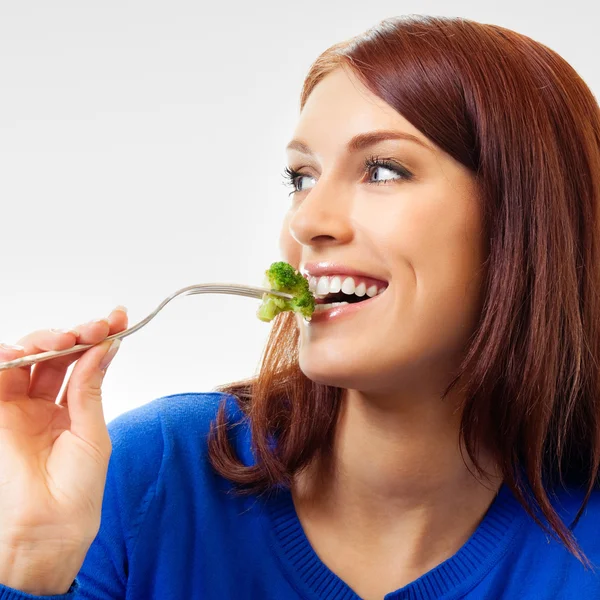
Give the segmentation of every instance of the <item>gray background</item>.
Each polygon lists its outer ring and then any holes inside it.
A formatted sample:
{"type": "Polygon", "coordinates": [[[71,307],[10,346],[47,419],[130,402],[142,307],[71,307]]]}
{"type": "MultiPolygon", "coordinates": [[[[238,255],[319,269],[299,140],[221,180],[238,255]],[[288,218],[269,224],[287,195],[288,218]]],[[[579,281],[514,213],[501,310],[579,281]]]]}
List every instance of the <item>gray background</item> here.
{"type": "MultiPolygon", "coordinates": [[[[555,49],[577,69],[597,95],[600,90],[596,3],[585,0],[566,2],[380,1],[228,2],[134,1],[0,1],[0,178],[2,255],[0,341],[11,343],[37,328],[68,327],[106,314],[119,303],[128,305],[131,324],[143,318],[174,290],[191,284],[218,281],[260,284],[265,267],[278,257],[278,228],[288,205],[287,189],[281,186],[285,146],[294,129],[302,80],[313,59],[329,45],[358,33],[386,17],[412,13],[461,16],[506,26],[531,36],[555,49]]],[[[215,385],[254,374],[269,327],[254,317],[258,301],[240,298],[197,296],[176,300],[142,331],[125,340],[105,380],[105,412],[107,420],[164,394],[211,390],[215,385]]]]}

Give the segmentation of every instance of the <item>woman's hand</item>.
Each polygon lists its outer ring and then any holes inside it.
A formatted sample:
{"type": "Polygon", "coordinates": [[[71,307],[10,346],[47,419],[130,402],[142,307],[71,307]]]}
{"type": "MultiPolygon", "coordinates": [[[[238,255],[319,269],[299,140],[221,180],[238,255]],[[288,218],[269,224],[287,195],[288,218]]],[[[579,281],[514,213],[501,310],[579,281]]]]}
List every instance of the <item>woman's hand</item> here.
{"type": "MultiPolygon", "coordinates": [[[[112,447],[103,413],[101,389],[110,341],[87,350],[42,362],[32,366],[0,371],[0,584],[33,594],[46,595],[66,593],[80,569],[89,548],[99,530],[102,503],[109,459],[112,447]],[[60,401],[56,402],[69,366],[77,360],[60,401]]],[[[0,346],[0,362],[44,351],[68,349],[77,344],[97,344],[110,335],[127,329],[127,315],[122,308],[114,310],[108,318],[90,322],[68,331],[42,330],[31,333],[17,342],[22,348],[0,346]]]]}

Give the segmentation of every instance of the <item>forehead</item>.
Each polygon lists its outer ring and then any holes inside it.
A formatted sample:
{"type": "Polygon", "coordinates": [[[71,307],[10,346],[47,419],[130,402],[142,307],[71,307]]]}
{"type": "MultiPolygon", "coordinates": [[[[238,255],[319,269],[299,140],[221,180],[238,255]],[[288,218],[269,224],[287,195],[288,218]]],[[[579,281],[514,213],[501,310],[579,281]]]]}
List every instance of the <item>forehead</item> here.
{"type": "Polygon", "coordinates": [[[294,134],[295,139],[304,139],[309,145],[318,142],[347,140],[355,135],[373,130],[396,130],[412,134],[426,142],[424,135],[392,107],[373,93],[347,68],[340,67],[327,75],[316,85],[310,94],[300,115],[294,134]]]}

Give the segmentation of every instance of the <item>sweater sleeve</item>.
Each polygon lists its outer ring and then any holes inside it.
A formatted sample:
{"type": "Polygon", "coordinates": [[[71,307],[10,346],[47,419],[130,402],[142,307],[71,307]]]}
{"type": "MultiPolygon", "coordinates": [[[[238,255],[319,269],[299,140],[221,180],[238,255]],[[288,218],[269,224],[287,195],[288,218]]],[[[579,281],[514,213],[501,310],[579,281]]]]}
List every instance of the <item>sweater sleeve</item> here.
{"type": "Polygon", "coordinates": [[[121,415],[108,424],[112,445],[102,508],[100,529],[90,548],[80,571],[66,594],[50,596],[35,596],[0,585],[0,600],[120,600],[126,597],[129,558],[135,550],[139,532],[154,496],[163,460],[164,442],[162,427],[157,408],[157,400],[121,415]]]}

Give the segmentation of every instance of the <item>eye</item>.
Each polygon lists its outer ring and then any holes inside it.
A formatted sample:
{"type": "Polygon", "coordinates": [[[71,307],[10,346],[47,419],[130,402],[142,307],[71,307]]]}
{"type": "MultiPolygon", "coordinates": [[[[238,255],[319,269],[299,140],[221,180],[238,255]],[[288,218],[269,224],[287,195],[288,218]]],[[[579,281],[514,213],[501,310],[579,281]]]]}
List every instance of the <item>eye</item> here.
{"type": "Polygon", "coordinates": [[[313,187],[317,183],[314,177],[299,174],[294,182],[295,191],[304,191],[313,187]]]}
{"type": "Polygon", "coordinates": [[[392,181],[410,180],[414,176],[407,169],[394,161],[390,159],[384,159],[377,157],[370,157],[365,162],[365,169],[369,177],[369,183],[382,184],[392,181]]]}
{"type": "Polygon", "coordinates": [[[375,166],[377,167],[372,168],[371,175],[371,179],[374,181],[386,181],[400,178],[400,176],[393,170],[389,168],[380,166],[375,166]]]}
{"type": "Polygon", "coordinates": [[[293,188],[291,193],[302,192],[312,188],[316,183],[316,179],[309,175],[301,173],[288,167],[284,168],[284,184],[293,188]]]}

